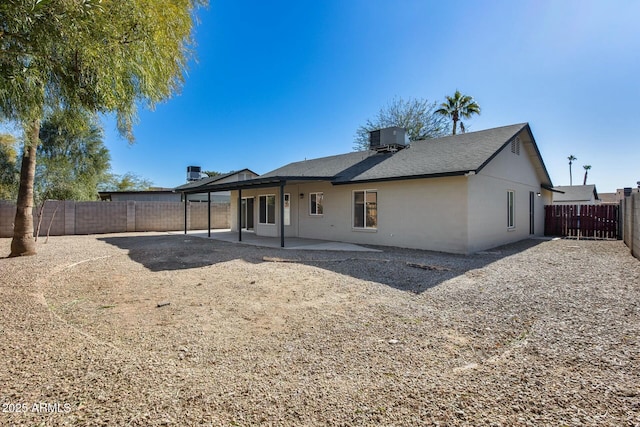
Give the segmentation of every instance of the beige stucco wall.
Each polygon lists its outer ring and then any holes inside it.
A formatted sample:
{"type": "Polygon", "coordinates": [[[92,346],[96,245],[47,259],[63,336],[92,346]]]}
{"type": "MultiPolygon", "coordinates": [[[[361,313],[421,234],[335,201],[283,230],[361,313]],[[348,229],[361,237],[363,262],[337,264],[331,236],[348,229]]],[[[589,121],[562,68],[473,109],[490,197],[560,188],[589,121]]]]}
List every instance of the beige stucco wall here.
{"type": "Polygon", "coordinates": [[[544,234],[544,205],[551,203],[551,192],[540,188],[540,180],[530,160],[530,156],[534,156],[533,149],[523,143],[519,155],[512,153],[510,145],[506,146],[496,157],[477,174],[469,177],[469,201],[470,213],[468,218],[469,240],[469,253],[524,239],[530,236],[529,209],[529,192],[534,192],[534,234],[540,236],[544,234]],[[515,227],[510,230],[507,226],[507,194],[509,190],[515,191],[515,227]]]}
{"type": "MultiPolygon", "coordinates": [[[[285,236],[292,236],[367,244],[406,247],[460,253],[466,253],[467,237],[467,222],[466,218],[467,204],[466,177],[450,177],[351,185],[334,186],[326,182],[316,182],[285,186],[285,192],[291,194],[291,225],[285,228],[285,236]],[[352,224],[353,192],[357,190],[376,190],[378,194],[378,228],[374,230],[353,229],[352,224]],[[309,215],[309,194],[313,192],[324,192],[324,214],[320,216],[309,215]],[[301,200],[300,193],[305,194],[301,200]]],[[[279,236],[279,188],[242,191],[242,197],[255,196],[256,235],[279,236]],[[276,194],[276,225],[258,225],[258,197],[262,194],[276,194]]],[[[232,228],[237,231],[237,203],[238,193],[233,191],[231,204],[232,228]]]]}

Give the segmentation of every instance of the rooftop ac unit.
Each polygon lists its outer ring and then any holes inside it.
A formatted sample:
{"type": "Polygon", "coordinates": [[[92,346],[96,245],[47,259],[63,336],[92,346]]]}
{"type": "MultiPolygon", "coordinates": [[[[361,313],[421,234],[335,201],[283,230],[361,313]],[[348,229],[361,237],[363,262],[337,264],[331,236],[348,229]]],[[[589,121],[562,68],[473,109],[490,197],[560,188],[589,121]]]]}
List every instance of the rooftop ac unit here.
{"type": "Polygon", "coordinates": [[[191,182],[194,181],[200,180],[202,175],[201,172],[201,167],[199,166],[188,166],[187,169],[187,181],[191,182]]]}
{"type": "Polygon", "coordinates": [[[394,152],[406,147],[408,142],[405,128],[397,127],[389,127],[387,128],[371,131],[370,132],[369,141],[371,150],[380,151],[389,151],[394,152]]]}

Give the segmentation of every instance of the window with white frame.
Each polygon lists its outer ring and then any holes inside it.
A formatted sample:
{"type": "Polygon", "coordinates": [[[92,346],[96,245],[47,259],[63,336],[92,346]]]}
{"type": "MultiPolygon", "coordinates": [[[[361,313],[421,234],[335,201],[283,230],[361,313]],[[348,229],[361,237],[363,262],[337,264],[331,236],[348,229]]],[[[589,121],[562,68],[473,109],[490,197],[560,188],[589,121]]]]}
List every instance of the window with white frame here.
{"type": "Polygon", "coordinates": [[[507,193],[507,225],[509,229],[515,228],[515,191],[509,190],[507,193]]]}
{"type": "Polygon", "coordinates": [[[323,215],[323,192],[318,192],[309,194],[310,206],[310,215],[323,215]]]}
{"type": "Polygon", "coordinates": [[[259,195],[259,224],[275,224],[275,195],[259,195]]]}
{"type": "Polygon", "coordinates": [[[353,228],[372,229],[377,229],[377,190],[364,190],[362,191],[353,191],[353,228]]]}

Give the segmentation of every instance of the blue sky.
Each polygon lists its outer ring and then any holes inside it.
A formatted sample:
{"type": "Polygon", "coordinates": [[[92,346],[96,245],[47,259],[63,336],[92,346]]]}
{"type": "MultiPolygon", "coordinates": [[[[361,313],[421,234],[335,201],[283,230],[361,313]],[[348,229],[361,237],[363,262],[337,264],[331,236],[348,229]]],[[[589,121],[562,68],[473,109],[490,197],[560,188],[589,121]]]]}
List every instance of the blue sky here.
{"type": "Polygon", "coordinates": [[[133,172],[165,188],[185,183],[187,165],[200,165],[205,170],[227,171],[249,168],[261,174],[293,161],[351,152],[356,129],[394,97],[423,98],[440,103],[457,89],[475,98],[483,112],[466,123],[470,131],[524,122],[529,122],[554,185],[569,185],[568,155],[578,157],[573,169],[574,183],[582,184],[583,165],[591,165],[588,182],[596,184],[599,192],[611,192],[640,181],[640,147],[637,136],[640,63],[640,1],[566,1],[437,1],[387,0],[258,1],[212,0],[208,9],[199,11],[200,23],[196,29],[197,61],[191,64],[181,93],[150,111],[142,110],[135,131],[136,143],[130,146],[117,135],[113,121],[105,120],[106,142],[112,154],[112,168],[115,173],[133,172]]]}

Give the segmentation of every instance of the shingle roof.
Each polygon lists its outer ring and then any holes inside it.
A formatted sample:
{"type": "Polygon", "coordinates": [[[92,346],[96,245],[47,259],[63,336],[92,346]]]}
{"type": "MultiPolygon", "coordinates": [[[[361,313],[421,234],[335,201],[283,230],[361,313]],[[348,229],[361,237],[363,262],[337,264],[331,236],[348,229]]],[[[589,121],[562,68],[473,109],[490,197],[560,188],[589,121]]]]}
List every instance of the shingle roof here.
{"type": "MultiPolygon", "coordinates": [[[[544,186],[552,186],[551,181],[528,124],[523,123],[508,126],[421,141],[412,142],[410,146],[394,153],[378,153],[374,151],[361,151],[291,163],[260,176],[252,180],[244,181],[241,186],[260,185],[268,185],[273,180],[280,182],[308,179],[324,180],[339,184],[416,178],[451,175],[461,175],[471,171],[478,172],[518,135],[526,147],[544,186]]],[[[215,188],[219,187],[212,183],[215,188]]]]}
{"type": "Polygon", "coordinates": [[[394,153],[377,153],[373,151],[357,152],[292,163],[265,174],[260,177],[308,176],[325,177],[332,178],[333,183],[341,183],[382,180],[452,174],[460,174],[481,169],[499,150],[528,125],[524,123],[480,131],[414,142],[407,148],[394,153]]]}
{"type": "Polygon", "coordinates": [[[360,151],[345,154],[296,162],[291,163],[262,175],[259,177],[294,176],[307,176],[332,178],[366,159],[374,153],[367,151],[360,151]]]}
{"type": "Polygon", "coordinates": [[[565,202],[580,201],[588,201],[595,196],[595,199],[598,199],[597,192],[594,184],[589,185],[563,186],[558,186],[554,187],[554,190],[560,191],[563,193],[554,192],[553,199],[555,201],[565,202]]]}
{"type": "Polygon", "coordinates": [[[205,178],[195,181],[189,182],[185,184],[178,186],[173,189],[175,191],[182,191],[207,185],[214,184],[218,181],[238,173],[245,171],[251,171],[247,168],[237,171],[232,171],[228,173],[214,176],[205,178]]]}
{"type": "Polygon", "coordinates": [[[352,181],[384,179],[417,176],[437,175],[473,171],[477,171],[513,137],[524,128],[527,124],[519,124],[492,129],[440,138],[413,142],[409,148],[399,151],[388,160],[377,165],[352,179],[352,181]]]}

